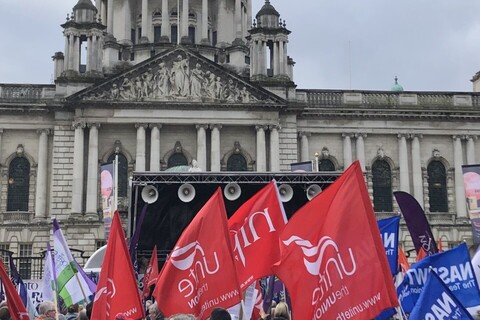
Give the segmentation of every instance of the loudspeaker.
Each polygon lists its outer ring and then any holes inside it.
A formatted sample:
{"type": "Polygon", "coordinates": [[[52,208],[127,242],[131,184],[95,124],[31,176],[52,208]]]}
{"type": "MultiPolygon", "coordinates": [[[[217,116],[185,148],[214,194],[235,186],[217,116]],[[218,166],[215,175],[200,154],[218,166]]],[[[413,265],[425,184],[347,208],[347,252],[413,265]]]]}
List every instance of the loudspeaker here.
{"type": "Polygon", "coordinates": [[[153,186],[149,185],[144,187],[141,193],[141,196],[144,202],[151,204],[157,201],[159,195],[158,192],[157,188],[156,188],[153,186]]]}
{"type": "Polygon", "coordinates": [[[306,191],[307,199],[309,200],[313,199],[316,195],[322,192],[322,190],[320,186],[316,184],[313,184],[309,186],[306,191]]]}
{"type": "Polygon", "coordinates": [[[192,201],[195,197],[195,189],[192,184],[186,183],[180,186],[178,190],[178,196],[181,201],[187,203],[192,201]]]}
{"type": "Polygon", "coordinates": [[[232,201],[236,200],[240,197],[241,193],[241,188],[239,184],[235,183],[230,183],[226,185],[224,189],[224,195],[227,200],[232,201]]]}
{"type": "Polygon", "coordinates": [[[292,199],[293,195],[293,189],[290,185],[286,184],[283,184],[278,187],[281,201],[284,202],[288,202],[292,199]]]}

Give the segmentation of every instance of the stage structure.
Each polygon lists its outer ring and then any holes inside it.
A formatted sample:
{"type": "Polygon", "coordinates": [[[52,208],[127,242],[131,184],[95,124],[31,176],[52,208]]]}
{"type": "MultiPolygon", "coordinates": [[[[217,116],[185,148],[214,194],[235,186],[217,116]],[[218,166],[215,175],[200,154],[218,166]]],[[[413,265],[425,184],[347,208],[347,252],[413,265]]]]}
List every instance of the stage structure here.
{"type": "Polygon", "coordinates": [[[294,212],[319,193],[330,185],[341,174],[337,172],[296,172],[274,173],[244,172],[213,173],[209,172],[146,172],[144,173],[133,173],[132,182],[128,232],[130,237],[134,234],[136,223],[144,205],[148,203],[146,214],[143,223],[140,227],[141,233],[138,249],[138,255],[149,257],[154,246],[157,246],[160,261],[168,254],[185,228],[218,187],[222,188],[227,213],[230,217],[242,204],[273,179],[277,181],[281,198],[288,218],[292,216],[294,212]]]}

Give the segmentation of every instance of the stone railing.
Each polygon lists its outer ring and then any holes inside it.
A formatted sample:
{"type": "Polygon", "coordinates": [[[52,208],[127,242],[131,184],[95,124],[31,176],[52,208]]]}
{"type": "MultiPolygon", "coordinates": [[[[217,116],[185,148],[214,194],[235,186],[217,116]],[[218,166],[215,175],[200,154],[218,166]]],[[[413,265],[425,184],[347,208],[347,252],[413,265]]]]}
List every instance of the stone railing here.
{"type": "Polygon", "coordinates": [[[31,223],[33,213],[29,212],[19,211],[8,211],[3,213],[3,224],[27,224],[31,223]]]}
{"type": "Polygon", "coordinates": [[[416,106],[441,108],[444,107],[480,107],[480,93],[456,92],[402,92],[380,91],[317,90],[300,90],[297,90],[297,98],[306,103],[311,107],[335,107],[341,105],[347,106],[350,105],[356,105],[368,107],[373,107],[416,106]]]}
{"type": "Polygon", "coordinates": [[[55,85],[45,85],[23,84],[0,84],[0,102],[25,102],[36,103],[44,101],[53,99],[55,94],[55,85]]]}

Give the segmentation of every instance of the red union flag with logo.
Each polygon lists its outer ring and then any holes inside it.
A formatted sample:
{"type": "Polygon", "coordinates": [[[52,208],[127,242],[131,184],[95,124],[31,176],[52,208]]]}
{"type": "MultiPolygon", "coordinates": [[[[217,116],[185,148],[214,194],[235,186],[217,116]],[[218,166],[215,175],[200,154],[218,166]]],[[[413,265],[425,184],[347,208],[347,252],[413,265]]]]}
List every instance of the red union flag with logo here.
{"type": "Polygon", "coordinates": [[[120,220],[118,211],[115,211],[113,219],[110,234],[107,244],[105,256],[103,261],[94,301],[91,319],[102,320],[114,320],[117,313],[123,313],[128,318],[138,319],[144,317],[143,306],[140,299],[140,296],[124,234],[120,220]]]}
{"type": "Polygon", "coordinates": [[[284,282],[291,296],[293,315],[295,319],[332,319],[336,320],[351,319],[371,319],[380,314],[382,310],[398,305],[397,298],[387,259],[359,163],[358,161],[351,166],[331,185],[319,195],[298,210],[289,222],[280,237],[281,259],[274,269],[279,278],[284,282]]]}
{"type": "Polygon", "coordinates": [[[228,221],[231,242],[234,255],[237,273],[241,288],[242,289],[246,288],[257,279],[273,274],[272,267],[279,259],[280,255],[278,241],[279,235],[283,230],[287,221],[283,206],[280,200],[278,191],[275,180],[273,180],[259,191],[239,208],[228,221]]]}
{"type": "Polygon", "coordinates": [[[207,319],[214,308],[219,307],[228,308],[238,303],[241,298],[234,262],[230,247],[230,243],[227,225],[227,218],[221,190],[220,187],[197,214],[190,224],[181,235],[159,275],[153,295],[158,304],[161,311],[167,316],[178,313],[194,314],[197,319],[207,319]]]}

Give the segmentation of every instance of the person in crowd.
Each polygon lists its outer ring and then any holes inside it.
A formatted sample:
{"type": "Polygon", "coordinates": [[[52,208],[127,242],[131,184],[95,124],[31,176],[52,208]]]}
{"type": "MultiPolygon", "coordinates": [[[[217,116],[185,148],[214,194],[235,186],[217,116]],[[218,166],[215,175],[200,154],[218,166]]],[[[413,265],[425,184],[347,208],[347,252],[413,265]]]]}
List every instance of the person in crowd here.
{"type": "Polygon", "coordinates": [[[211,313],[210,320],[231,320],[231,317],[229,313],[226,309],[220,308],[214,308],[211,313]]]}
{"type": "Polygon", "coordinates": [[[288,306],[285,302],[279,302],[275,307],[273,314],[273,319],[276,320],[291,320],[290,313],[288,306]]]}
{"type": "Polygon", "coordinates": [[[163,315],[160,311],[158,307],[157,303],[153,303],[148,309],[148,315],[150,320],[163,320],[165,319],[163,315]]]}
{"type": "Polygon", "coordinates": [[[69,306],[67,310],[67,313],[65,317],[66,320],[73,320],[77,319],[79,310],[79,306],[78,304],[74,304],[74,305],[69,306]]]}
{"type": "Polygon", "coordinates": [[[41,320],[48,319],[53,318],[51,319],[56,319],[57,317],[57,310],[54,303],[51,301],[45,301],[41,303],[40,303],[38,307],[38,317],[35,319],[41,320]]]}
{"type": "Polygon", "coordinates": [[[89,318],[87,319],[91,319],[91,316],[93,308],[93,301],[89,302],[86,306],[85,311],[86,309],[86,316],[89,318]]]}
{"type": "Polygon", "coordinates": [[[0,307],[0,320],[11,320],[11,316],[8,307],[5,305],[0,307]]]}
{"type": "Polygon", "coordinates": [[[80,320],[89,320],[89,319],[86,313],[86,312],[85,308],[84,310],[81,310],[78,314],[78,315],[77,319],[80,320]]]}
{"type": "Polygon", "coordinates": [[[169,317],[168,320],[194,320],[196,319],[194,315],[188,314],[177,314],[169,317]]]}

